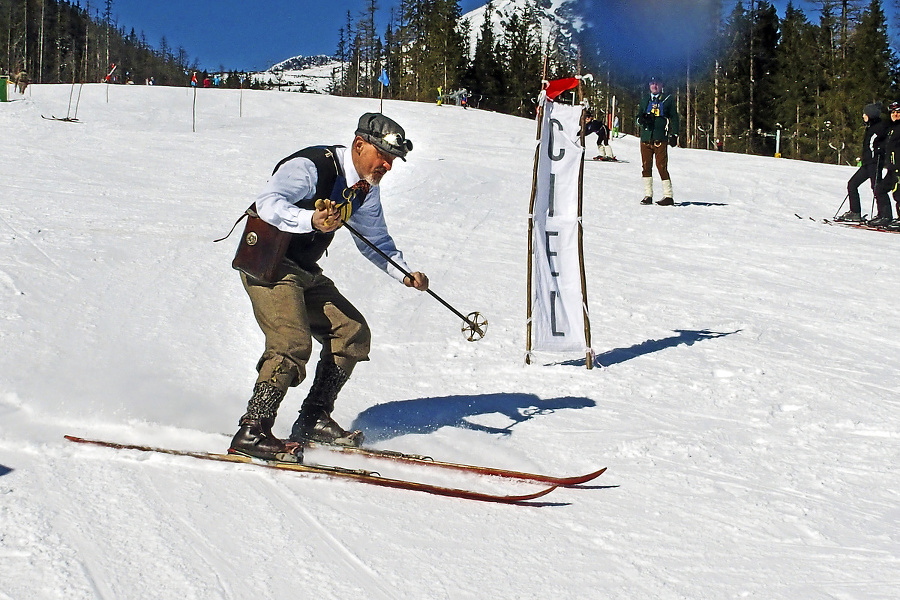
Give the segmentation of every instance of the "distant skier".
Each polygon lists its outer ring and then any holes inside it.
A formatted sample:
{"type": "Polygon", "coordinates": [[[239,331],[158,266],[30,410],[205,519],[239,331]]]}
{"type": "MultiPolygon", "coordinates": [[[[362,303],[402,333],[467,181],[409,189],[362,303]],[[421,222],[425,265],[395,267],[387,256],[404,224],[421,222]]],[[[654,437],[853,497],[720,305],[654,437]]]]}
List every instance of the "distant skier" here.
{"type": "Polygon", "coordinates": [[[670,94],[663,94],[663,87],[660,81],[652,77],[649,83],[649,94],[642,99],[636,119],[640,129],[641,145],[642,173],[645,195],[640,204],[648,205],[653,203],[653,189],[652,166],[654,158],[663,186],[663,198],[656,203],[661,206],[669,206],[674,205],[672,185],[667,167],[667,143],[673,147],[677,145],[677,139],[679,127],[679,119],[674,101],[670,94]]]}
{"type": "Polygon", "coordinates": [[[889,106],[891,120],[886,131],[884,143],[884,156],[882,178],[875,185],[875,197],[877,209],[877,216],[868,222],[869,225],[880,227],[900,228],[900,192],[897,187],[900,182],[900,142],[900,101],[894,101],[889,106]],[[898,219],[893,222],[891,204],[888,194],[892,194],[898,211],[898,219]]]}
{"type": "Polygon", "coordinates": [[[890,208],[886,190],[880,188],[881,170],[884,164],[884,144],[888,129],[888,124],[881,118],[882,104],[868,104],[864,109],[862,117],[866,125],[863,141],[859,168],[848,182],[849,210],[835,220],[847,222],[858,222],[862,220],[859,188],[863,182],[869,181],[879,207],[879,214],[883,211],[886,203],[888,212],[890,208]]]}
{"type": "Polygon", "coordinates": [[[615,161],[616,158],[609,144],[610,136],[610,131],[603,119],[594,119],[592,113],[588,111],[585,117],[584,136],[586,137],[593,133],[597,133],[597,146],[599,153],[593,160],[604,160],[615,161]]]}

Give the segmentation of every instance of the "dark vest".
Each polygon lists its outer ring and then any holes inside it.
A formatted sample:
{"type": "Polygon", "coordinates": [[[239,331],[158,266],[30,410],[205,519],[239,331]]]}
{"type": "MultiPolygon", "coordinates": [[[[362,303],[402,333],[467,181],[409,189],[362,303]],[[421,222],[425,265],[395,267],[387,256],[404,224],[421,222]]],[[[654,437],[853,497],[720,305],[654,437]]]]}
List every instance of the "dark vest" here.
{"type": "MultiPolygon", "coordinates": [[[[306,158],[315,164],[317,175],[317,183],[314,198],[299,200],[295,205],[305,210],[314,210],[316,199],[330,199],[338,203],[351,202],[354,209],[361,205],[364,198],[357,199],[354,194],[348,194],[345,177],[335,155],[335,149],[339,146],[313,146],[301,150],[281,160],[273,171],[273,175],[287,161],[297,158],[306,158]]],[[[308,272],[317,273],[322,271],[321,267],[317,264],[334,238],[334,232],[315,231],[304,234],[293,234],[285,256],[308,272]]]]}

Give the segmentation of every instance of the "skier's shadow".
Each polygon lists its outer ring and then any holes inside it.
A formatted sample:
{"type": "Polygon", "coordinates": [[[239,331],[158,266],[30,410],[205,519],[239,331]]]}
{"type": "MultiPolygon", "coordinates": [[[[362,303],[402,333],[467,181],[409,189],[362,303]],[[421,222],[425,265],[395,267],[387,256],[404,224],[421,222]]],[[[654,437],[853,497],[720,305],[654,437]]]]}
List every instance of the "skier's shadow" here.
{"type": "Polygon", "coordinates": [[[510,435],[512,426],[544,414],[548,414],[561,409],[578,409],[597,406],[593,400],[581,397],[563,397],[546,400],[532,394],[506,393],[465,396],[464,395],[424,398],[390,402],[373,406],[360,413],[353,422],[352,428],[365,430],[367,441],[383,441],[407,434],[427,434],[447,426],[486,432],[494,434],[510,435]],[[466,418],[499,412],[513,422],[505,427],[492,427],[471,422],[466,418]]]}
{"type": "MultiPolygon", "coordinates": [[[[607,367],[627,361],[638,357],[683,344],[690,346],[699,341],[714,339],[738,333],[743,330],[737,330],[730,332],[716,332],[706,329],[702,330],[675,330],[677,335],[661,339],[648,340],[626,348],[618,348],[596,355],[594,365],[598,367],[607,367]]],[[[580,359],[559,363],[568,366],[585,366],[585,359],[580,359]]]]}
{"type": "Polygon", "coordinates": [[[1,464],[0,465],[0,476],[3,476],[8,474],[12,472],[14,470],[1,464]]]}
{"type": "Polygon", "coordinates": [[[703,206],[707,207],[718,206],[728,206],[728,203],[708,202],[686,201],[688,202],[677,202],[674,206],[703,206]]]}

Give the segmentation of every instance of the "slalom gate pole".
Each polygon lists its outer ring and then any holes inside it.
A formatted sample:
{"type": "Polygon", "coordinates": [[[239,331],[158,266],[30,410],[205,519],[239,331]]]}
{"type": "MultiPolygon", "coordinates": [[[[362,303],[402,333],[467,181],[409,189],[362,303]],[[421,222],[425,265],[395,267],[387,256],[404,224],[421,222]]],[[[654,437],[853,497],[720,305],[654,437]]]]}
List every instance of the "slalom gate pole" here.
{"type": "Polygon", "coordinates": [[[80,99],[83,87],[83,82],[79,84],[79,88],[75,106],[75,111],[73,116],[74,117],[72,118],[77,120],[77,116],[78,108],[80,103],[80,99]]]}
{"type": "Polygon", "coordinates": [[[192,132],[196,133],[196,97],[197,87],[193,85],[193,92],[192,115],[192,132]]]}
{"type": "MultiPolygon", "coordinates": [[[[444,300],[429,288],[425,290],[434,298],[466,323],[470,328],[472,334],[469,338],[470,341],[476,341],[483,338],[487,323],[485,320],[479,321],[480,314],[476,312],[470,313],[470,315],[466,316],[444,300]]],[[[342,219],[341,223],[345,227],[355,236],[363,242],[407,277],[414,281],[412,274],[402,267],[395,261],[354,228],[342,219]]]]}
{"type": "MultiPolygon", "coordinates": [[[[72,99],[74,92],[76,80],[74,73],[73,78],[72,84],[70,89],[69,100],[67,111],[66,119],[68,120],[73,117],[71,117],[72,99]]],[[[76,111],[77,113],[77,108],[76,111]]]]}

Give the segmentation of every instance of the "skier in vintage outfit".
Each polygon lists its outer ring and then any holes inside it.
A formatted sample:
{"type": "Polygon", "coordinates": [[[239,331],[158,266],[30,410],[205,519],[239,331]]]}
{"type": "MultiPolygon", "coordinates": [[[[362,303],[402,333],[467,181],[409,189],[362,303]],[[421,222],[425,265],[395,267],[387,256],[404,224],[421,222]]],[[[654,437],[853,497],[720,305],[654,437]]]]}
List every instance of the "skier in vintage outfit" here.
{"type": "Polygon", "coordinates": [[[866,126],[860,158],[862,164],[848,182],[849,210],[835,220],[850,222],[860,222],[862,218],[859,188],[865,181],[869,181],[872,189],[876,196],[876,202],[882,211],[886,202],[890,206],[886,190],[877,189],[881,178],[881,170],[884,164],[884,144],[889,125],[881,119],[882,105],[873,103],[866,106],[863,112],[863,116],[866,126]]]}
{"type": "Polygon", "coordinates": [[[640,204],[652,204],[653,190],[652,165],[655,158],[657,170],[661,178],[663,187],[663,197],[657,204],[663,206],[674,205],[672,185],[667,168],[668,159],[667,152],[667,145],[676,146],[679,127],[679,119],[674,101],[670,94],[664,94],[662,84],[655,77],[649,81],[649,93],[642,99],[636,119],[640,131],[641,145],[642,173],[645,195],[640,204]]]}
{"type": "Polygon", "coordinates": [[[290,233],[290,244],[271,282],[259,281],[242,272],[240,277],[251,302],[255,317],[265,336],[265,351],[257,364],[258,376],[252,394],[231,445],[231,451],[261,458],[300,461],[303,447],[309,440],[358,446],[362,441],[362,431],[345,432],[331,417],[335,399],[358,362],[368,360],[371,334],[363,316],[322,272],[318,263],[343,220],[410,273],[408,277],[354,236],[359,250],[373,263],[409,287],[422,291],[428,290],[428,277],[408,268],[387,229],[382,209],[378,184],[398,156],[402,161],[412,148],[401,126],[381,113],[366,113],[360,118],[351,147],[308,147],[281,161],[254,205],[259,218],[279,230],[290,233]],[[277,411],[288,389],[297,385],[306,377],[305,367],[311,355],[313,338],[322,345],[315,377],[287,443],[271,433],[277,411]]]}

